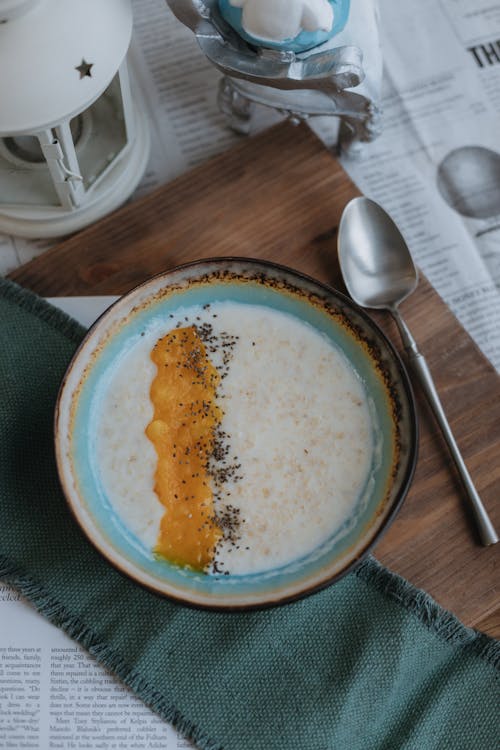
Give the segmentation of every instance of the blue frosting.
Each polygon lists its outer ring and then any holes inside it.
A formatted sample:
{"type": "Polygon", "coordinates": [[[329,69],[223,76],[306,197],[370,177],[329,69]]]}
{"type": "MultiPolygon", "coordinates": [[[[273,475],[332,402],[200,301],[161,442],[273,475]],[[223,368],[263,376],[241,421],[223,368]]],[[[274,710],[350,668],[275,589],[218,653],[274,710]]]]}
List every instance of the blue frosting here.
{"type": "Polygon", "coordinates": [[[334,11],[334,22],[330,32],[321,31],[313,32],[302,31],[294,38],[279,42],[275,42],[259,39],[246,33],[242,26],[242,9],[234,7],[230,4],[230,0],[219,0],[219,6],[222,16],[243,39],[255,46],[291,51],[298,53],[305,51],[322,44],[340,32],[345,27],[349,13],[350,0],[328,0],[334,11]]]}

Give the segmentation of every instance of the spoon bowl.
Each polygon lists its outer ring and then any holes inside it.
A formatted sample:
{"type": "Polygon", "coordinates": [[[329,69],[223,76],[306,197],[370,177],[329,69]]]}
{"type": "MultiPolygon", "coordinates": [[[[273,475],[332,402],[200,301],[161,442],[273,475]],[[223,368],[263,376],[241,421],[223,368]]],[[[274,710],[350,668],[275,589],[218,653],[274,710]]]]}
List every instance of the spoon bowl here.
{"type": "Polygon", "coordinates": [[[391,308],[398,305],[416,289],[418,282],[418,273],[408,248],[401,234],[392,219],[377,203],[363,197],[352,200],[345,208],[339,230],[339,256],[342,272],[346,286],[352,298],[361,306],[378,309],[391,308]]]}

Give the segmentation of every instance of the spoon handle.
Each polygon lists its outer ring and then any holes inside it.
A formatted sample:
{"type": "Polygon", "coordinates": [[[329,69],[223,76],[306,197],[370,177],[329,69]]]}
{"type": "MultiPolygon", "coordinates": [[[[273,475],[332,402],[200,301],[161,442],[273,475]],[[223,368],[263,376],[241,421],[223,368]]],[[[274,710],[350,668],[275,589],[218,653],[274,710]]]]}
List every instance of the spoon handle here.
{"type": "Polygon", "coordinates": [[[406,325],[400,316],[397,310],[390,310],[397,324],[401,334],[410,367],[420,384],[427,398],[442,431],[464,486],[474,514],[482,544],[488,546],[497,543],[499,539],[494,527],[472,481],[452,432],[435,387],[433,379],[424,356],[419,351],[415,341],[406,325]]]}

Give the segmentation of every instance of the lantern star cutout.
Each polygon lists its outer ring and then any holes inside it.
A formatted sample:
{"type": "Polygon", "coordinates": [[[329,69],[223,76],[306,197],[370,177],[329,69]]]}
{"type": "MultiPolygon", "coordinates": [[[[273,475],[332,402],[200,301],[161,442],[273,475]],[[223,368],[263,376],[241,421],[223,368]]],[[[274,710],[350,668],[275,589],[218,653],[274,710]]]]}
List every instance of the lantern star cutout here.
{"type": "Polygon", "coordinates": [[[92,77],[91,68],[93,67],[93,63],[87,63],[83,57],[80,65],[74,68],[79,72],[80,76],[80,80],[86,77],[92,77]]]}

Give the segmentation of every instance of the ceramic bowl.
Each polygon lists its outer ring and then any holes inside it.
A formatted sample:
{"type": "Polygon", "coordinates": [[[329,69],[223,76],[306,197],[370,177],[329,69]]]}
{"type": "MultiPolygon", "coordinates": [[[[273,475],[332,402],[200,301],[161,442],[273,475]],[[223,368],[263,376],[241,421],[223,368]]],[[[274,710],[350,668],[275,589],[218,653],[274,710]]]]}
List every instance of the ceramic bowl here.
{"type": "Polygon", "coordinates": [[[194,606],[230,609],[270,606],[302,597],[338,580],[360,562],[393,519],[404,498],[412,478],[417,454],[417,426],[411,386],[398,355],[379,328],[360,308],[342,294],[292,270],[269,263],[247,259],[216,259],[192,263],[152,278],[117,301],[89,331],[70,364],[60,389],[55,416],[56,455],[60,480],[70,508],[86,535],[108,561],[136,582],[171,598],[194,606]],[[208,574],[170,563],[158,557],[134,535],[115,511],[103,487],[96,444],[95,414],[106,395],[106,384],[124,352],[138,342],[143,331],[160,318],[167,321],[181,307],[225,301],[262,305],[295,316],[326,335],[347,359],[361,381],[370,405],[381,449],[374,455],[367,483],[351,516],[311,553],[275,569],[248,575],[226,575],[208,574]]]}

